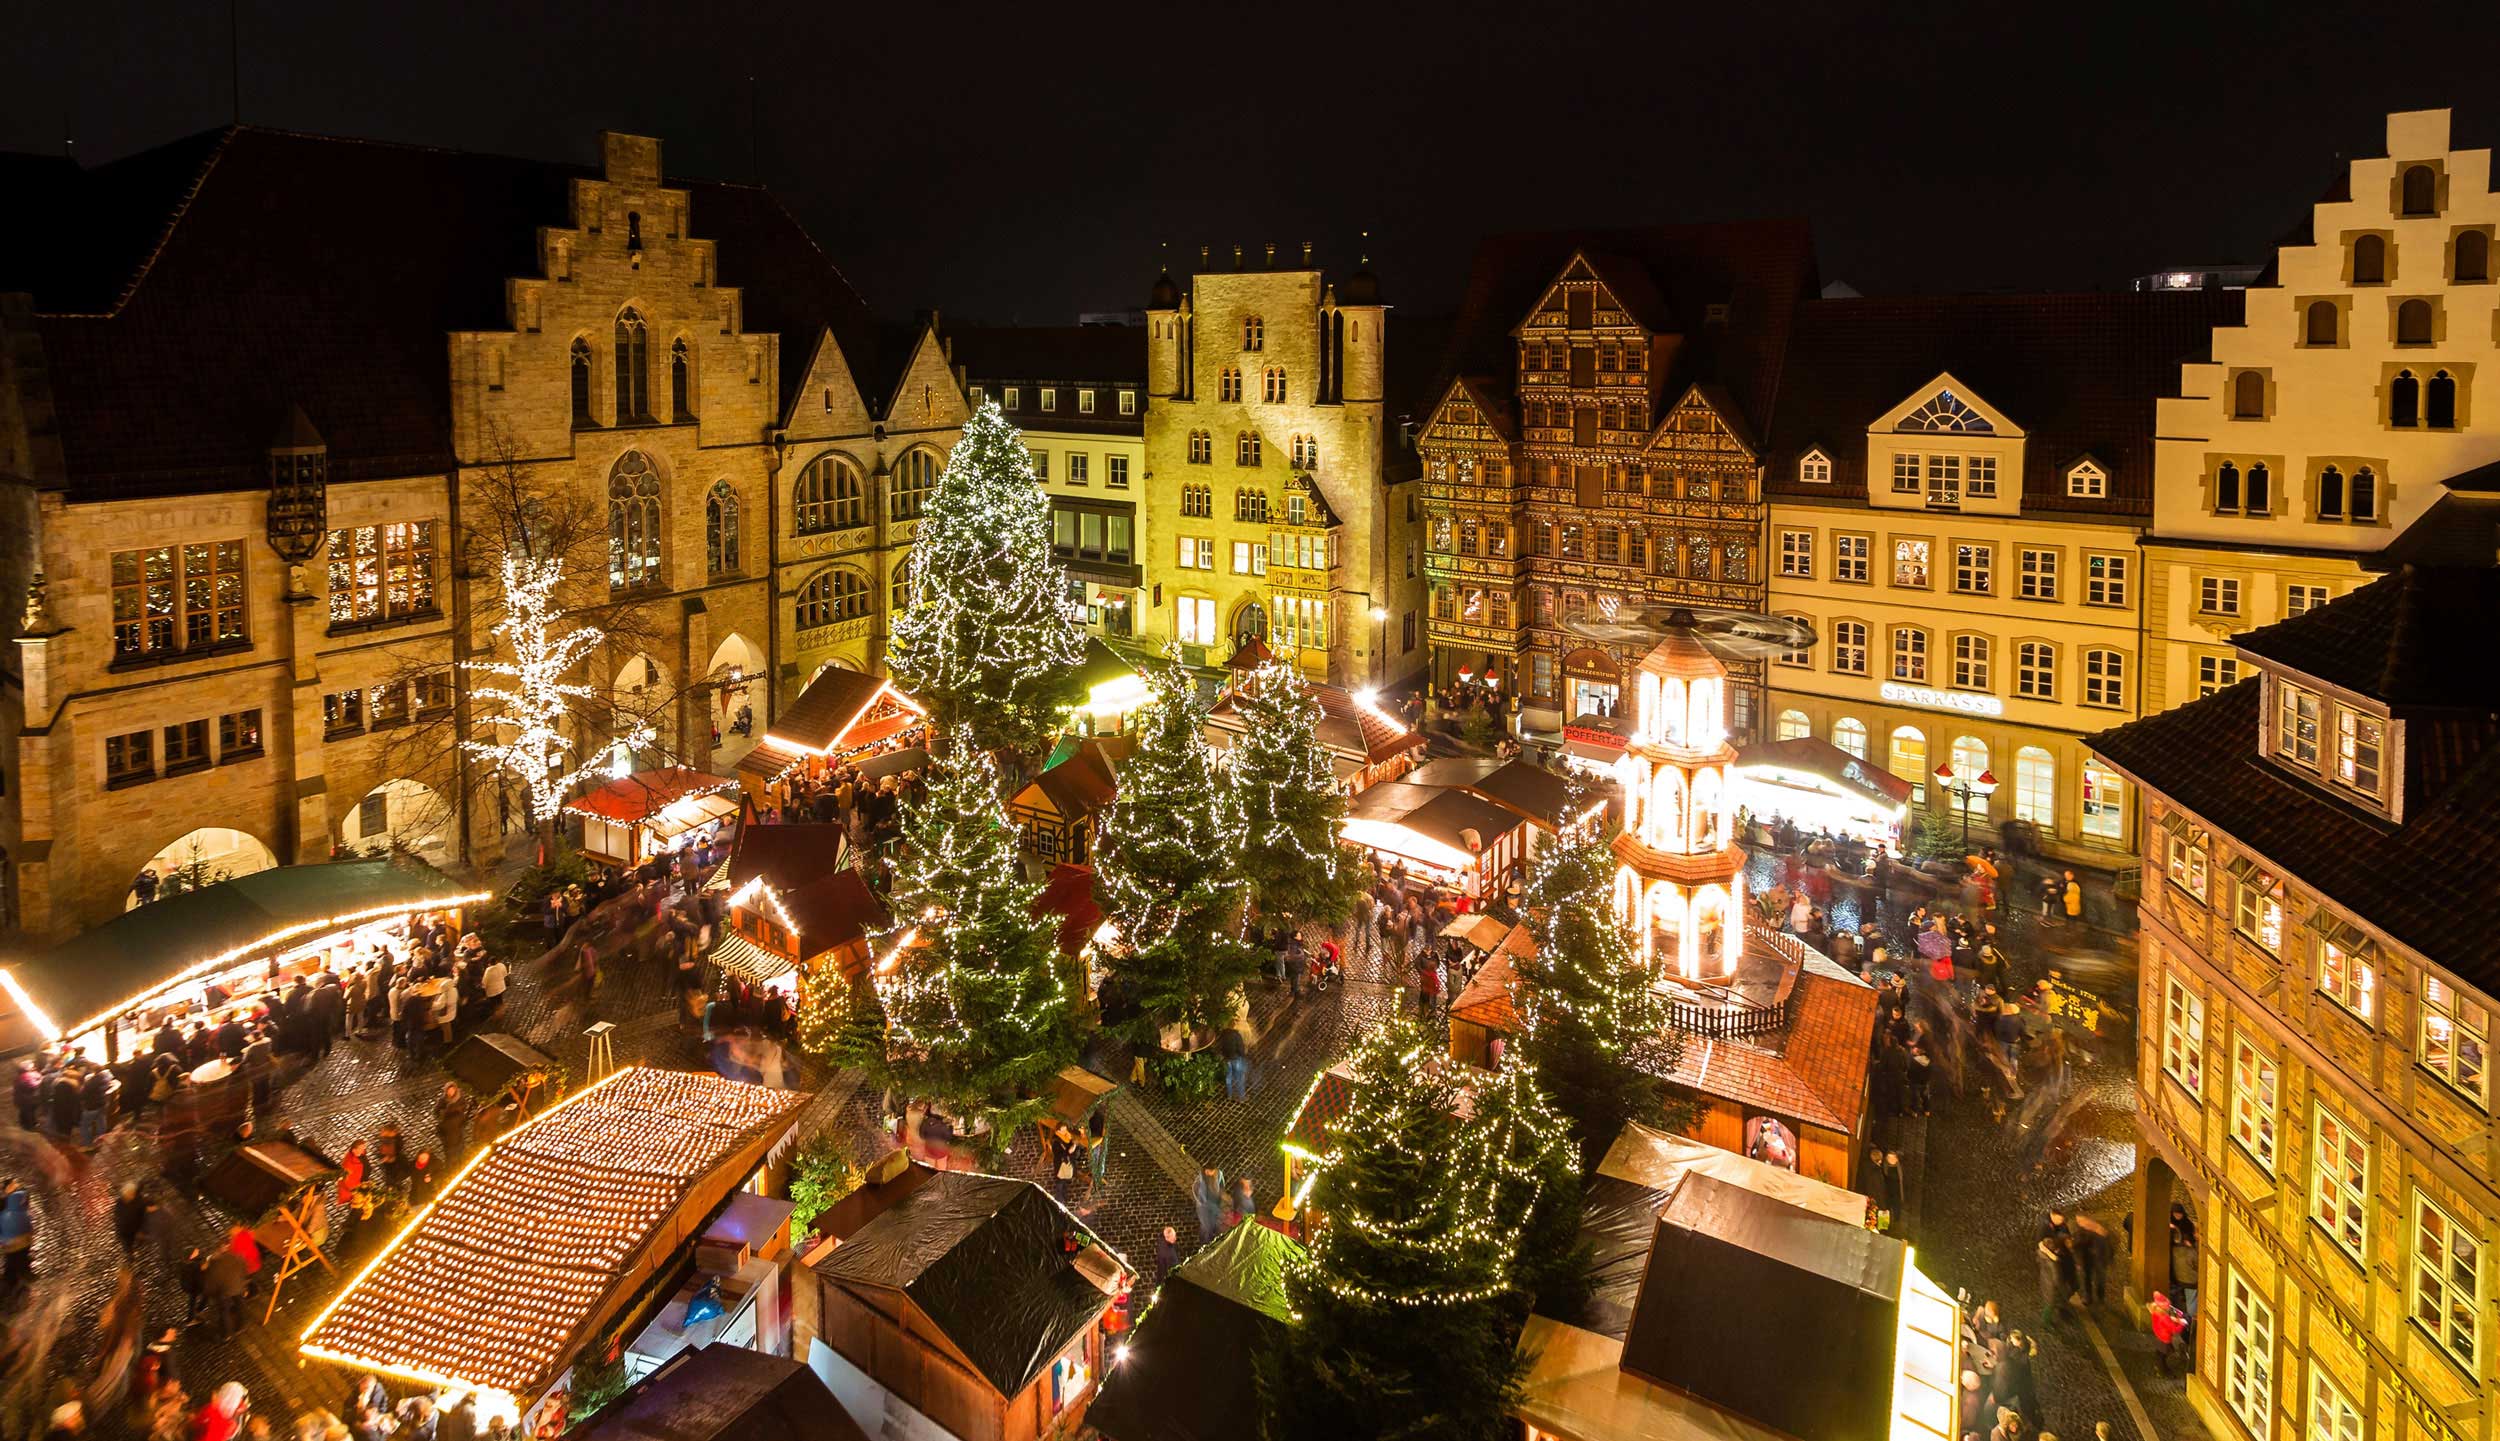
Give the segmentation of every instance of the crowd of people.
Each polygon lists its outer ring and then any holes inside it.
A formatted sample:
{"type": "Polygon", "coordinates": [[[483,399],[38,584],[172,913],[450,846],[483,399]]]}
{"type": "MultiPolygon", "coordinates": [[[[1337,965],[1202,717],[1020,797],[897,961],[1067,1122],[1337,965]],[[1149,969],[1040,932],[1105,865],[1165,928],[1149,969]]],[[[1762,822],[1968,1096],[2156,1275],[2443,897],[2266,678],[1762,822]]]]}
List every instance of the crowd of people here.
{"type": "Polygon", "coordinates": [[[819,775],[810,776],[804,768],[794,768],[774,782],[771,801],[759,812],[764,823],[795,822],[841,825],[853,847],[864,856],[880,853],[900,834],[904,809],[925,793],[925,779],[919,766],[870,778],[860,772],[860,762],[874,757],[856,757],[831,763],[819,775]]]}

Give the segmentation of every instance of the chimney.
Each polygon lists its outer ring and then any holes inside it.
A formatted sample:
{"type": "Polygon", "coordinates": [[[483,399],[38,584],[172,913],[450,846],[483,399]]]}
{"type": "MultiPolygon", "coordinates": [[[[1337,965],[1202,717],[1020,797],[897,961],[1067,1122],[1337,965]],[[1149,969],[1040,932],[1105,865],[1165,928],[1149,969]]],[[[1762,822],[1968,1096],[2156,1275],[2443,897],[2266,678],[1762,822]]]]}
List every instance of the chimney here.
{"type": "Polygon", "coordinates": [[[1272,242],[1266,242],[1264,250],[1265,259],[1264,264],[1266,269],[1273,269],[1275,265],[1276,244],[1272,242]]]}
{"type": "Polygon", "coordinates": [[[1301,245],[1301,258],[1302,266],[1307,269],[1311,267],[1314,248],[1314,243],[1306,239],[1301,245]]]}

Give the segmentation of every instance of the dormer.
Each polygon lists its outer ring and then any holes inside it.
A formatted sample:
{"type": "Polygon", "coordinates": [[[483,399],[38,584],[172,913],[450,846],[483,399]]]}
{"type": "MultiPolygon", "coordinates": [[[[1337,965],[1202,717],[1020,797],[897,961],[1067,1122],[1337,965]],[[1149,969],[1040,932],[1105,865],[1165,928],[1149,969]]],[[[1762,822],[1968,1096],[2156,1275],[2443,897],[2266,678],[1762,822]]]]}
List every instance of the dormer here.
{"type": "Polygon", "coordinates": [[[1882,508],[2012,515],[2020,510],[2026,432],[1947,371],[1916,391],[1869,426],[1867,485],[1869,504],[1882,508]]]}
{"type": "Polygon", "coordinates": [[[1828,485],[1833,481],[1834,468],[1831,456],[1822,446],[1818,445],[1809,448],[1798,457],[1795,479],[1801,484],[1828,485]]]}
{"type": "Polygon", "coordinates": [[[2107,498],[2109,491],[2109,469],[2088,453],[2074,459],[2065,466],[2062,473],[2063,491],[2068,498],[2097,500],[2107,498]]]}
{"type": "Polygon", "coordinates": [[[2258,741],[2261,758],[2340,801],[2395,824],[2403,821],[2403,788],[2397,783],[2403,769],[2404,726],[2382,703],[2254,657],[2261,680],[2263,720],[2258,741]]]}

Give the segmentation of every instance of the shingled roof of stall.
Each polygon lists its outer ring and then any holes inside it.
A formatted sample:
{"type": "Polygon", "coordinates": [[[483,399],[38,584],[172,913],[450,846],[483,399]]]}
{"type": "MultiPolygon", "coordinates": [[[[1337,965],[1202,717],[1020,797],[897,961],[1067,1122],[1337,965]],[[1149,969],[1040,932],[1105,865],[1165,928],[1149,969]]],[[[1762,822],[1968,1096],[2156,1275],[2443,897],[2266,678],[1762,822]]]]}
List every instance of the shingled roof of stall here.
{"type": "Polygon", "coordinates": [[[1261,1352],[1284,1339],[1290,1318],[1283,1277],[1303,1252],[1299,1244],[1266,1225],[1244,1224],[1196,1252],[1166,1277],[1086,1413],[1086,1423],[1108,1441],[1259,1441],[1264,1413],[1258,1394],[1256,1363],[1261,1352]]]}

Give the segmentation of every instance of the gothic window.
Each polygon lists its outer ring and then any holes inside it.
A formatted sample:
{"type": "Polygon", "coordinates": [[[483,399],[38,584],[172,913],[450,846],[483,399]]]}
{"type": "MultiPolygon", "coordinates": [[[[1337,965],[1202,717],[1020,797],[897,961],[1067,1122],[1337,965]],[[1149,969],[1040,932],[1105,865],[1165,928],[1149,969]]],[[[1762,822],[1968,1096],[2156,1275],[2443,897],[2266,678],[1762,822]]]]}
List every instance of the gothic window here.
{"type": "Polygon", "coordinates": [[[671,360],[671,410],[673,420],[682,423],[695,418],[692,406],[692,375],[689,348],[682,338],[672,343],[671,360]]]}
{"type": "Polygon", "coordinates": [[[570,347],[570,372],[572,423],[577,430],[595,425],[591,410],[592,380],[592,349],[587,339],[577,337],[570,347]]]}
{"type": "Polygon", "coordinates": [[[2265,414],[2266,377],[2262,371],[2248,370],[2237,373],[2233,381],[2233,413],[2234,418],[2261,419],[2265,414]]]}
{"type": "Polygon", "coordinates": [[[2349,497],[2350,518],[2356,522],[2368,522],[2376,520],[2376,479],[2372,468],[2365,466],[2358,469],[2351,479],[2349,497]]]}
{"type": "Polygon", "coordinates": [[[818,457],[803,468],[792,492],[795,532],[809,534],[864,524],[866,517],[864,489],[859,472],[838,454],[830,453],[818,457]]]}
{"type": "Polygon", "coordinates": [[[1242,432],[1237,434],[1236,463],[1242,467],[1255,467],[1263,464],[1263,451],[1261,438],[1257,432],[1242,432]]]}
{"type": "Polygon", "coordinates": [[[2459,233],[2455,238],[2451,269],[2453,282],[2481,282],[2490,279],[2490,234],[2482,230],[2470,230],[2459,233]]]}
{"type": "Polygon", "coordinates": [[[2420,423],[2420,383],[2412,371],[2408,369],[2398,372],[2389,384],[2389,424],[2398,427],[2413,427],[2420,423]]]}
{"type": "Polygon", "coordinates": [[[2236,463],[2225,461],[2216,470],[2213,495],[2213,510],[2220,514],[2234,514],[2240,512],[2242,496],[2241,473],[2236,463]]]}
{"type": "Polygon", "coordinates": [[[726,480],[719,480],[710,490],[706,504],[707,571],[710,575],[717,576],[737,573],[741,568],[740,508],[736,494],[726,480]]]}
{"type": "Polygon", "coordinates": [[[813,629],[865,616],[869,611],[870,593],[867,582],[856,573],[843,569],[829,569],[812,578],[799,592],[796,603],[796,627],[801,630],[813,629]]]}
{"type": "Polygon", "coordinates": [[[2316,484],[2317,512],[2320,519],[2345,519],[2345,479],[2338,466],[2328,465],[2320,473],[2316,484]]]}
{"type": "Polygon", "coordinates": [[[2245,500],[2247,513],[2251,515],[2265,515],[2271,512],[2270,473],[2267,466],[2261,462],[2251,465],[2246,475],[2245,500]]]}
{"type": "Polygon", "coordinates": [[[1239,366],[1226,366],[1219,373],[1219,401],[1238,402],[1242,396],[1242,372],[1239,366]]]}
{"type": "Polygon", "coordinates": [[[648,458],[638,451],[627,451],[612,466],[609,493],[609,540],[611,589],[623,589],[656,584],[660,581],[661,500],[659,479],[648,458]]]}
{"type": "Polygon", "coordinates": [[[2384,238],[2375,234],[2363,234],[2354,240],[2351,249],[2351,279],[2354,284],[2380,284],[2386,281],[2386,244],[2384,238]]]}
{"type": "Polygon", "coordinates": [[[935,453],[923,448],[907,452],[893,470],[889,492],[889,518],[894,521],[912,520],[920,516],[930,493],[935,487],[938,469],[935,453]]]}
{"type": "Polygon", "coordinates": [[[1250,351],[1263,350],[1264,326],[1262,317],[1256,315],[1246,316],[1242,323],[1243,330],[1242,349],[1250,351]]]}
{"type": "Polygon", "coordinates": [[[1203,430],[1193,430],[1188,436],[1188,462],[1194,464],[1211,464],[1211,435],[1203,430]]]}
{"type": "Polygon", "coordinates": [[[1263,400],[1269,403],[1283,403],[1286,399],[1286,371],[1280,367],[1270,367],[1263,373],[1263,400]]]}
{"type": "Polygon", "coordinates": [[[2429,301],[2421,299],[2409,299],[2399,304],[2396,320],[2396,342],[2401,345],[2427,345],[2432,343],[2434,327],[2433,311],[2429,301]]]}
{"type": "Polygon", "coordinates": [[[2428,165],[2413,165],[2404,170],[2400,188],[2400,213],[2406,216],[2429,216],[2437,213],[2436,201],[2438,181],[2437,173],[2428,165]]]}
{"type": "Polygon", "coordinates": [[[1897,429],[1901,431],[1992,433],[1993,425],[1948,388],[1941,389],[1924,404],[1902,420],[1897,429]]]}
{"type": "Polygon", "coordinates": [[[2337,345],[2340,328],[2338,309],[2331,300],[2318,300],[2310,303],[2306,310],[2304,333],[2306,346],[2329,347],[2337,345]]]}
{"type": "Polygon", "coordinates": [[[649,420],[647,328],[637,311],[629,308],[620,313],[615,323],[616,419],[619,424],[649,420]]]}
{"type": "Polygon", "coordinates": [[[2456,381],[2449,371],[2441,370],[2436,372],[2428,383],[2425,422],[2431,429],[2453,429],[2456,424],[2456,381]]]}

